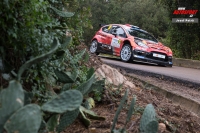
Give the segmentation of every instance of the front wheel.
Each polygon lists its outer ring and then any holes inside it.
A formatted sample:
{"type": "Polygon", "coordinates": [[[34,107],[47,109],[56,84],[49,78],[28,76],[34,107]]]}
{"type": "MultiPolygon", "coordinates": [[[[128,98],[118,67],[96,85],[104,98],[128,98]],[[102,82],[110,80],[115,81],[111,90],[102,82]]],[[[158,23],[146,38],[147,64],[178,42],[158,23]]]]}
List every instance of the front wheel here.
{"type": "Polygon", "coordinates": [[[169,65],[168,66],[168,67],[172,67],[172,64],[171,64],[169,65]]]}
{"type": "Polygon", "coordinates": [[[98,56],[99,53],[97,51],[98,45],[97,47],[98,43],[96,40],[93,40],[90,47],[90,52],[92,53],[96,53],[98,56]]]}
{"type": "Polygon", "coordinates": [[[122,48],[120,53],[120,57],[122,61],[127,62],[133,61],[132,60],[132,48],[129,44],[125,44],[122,48]]]}

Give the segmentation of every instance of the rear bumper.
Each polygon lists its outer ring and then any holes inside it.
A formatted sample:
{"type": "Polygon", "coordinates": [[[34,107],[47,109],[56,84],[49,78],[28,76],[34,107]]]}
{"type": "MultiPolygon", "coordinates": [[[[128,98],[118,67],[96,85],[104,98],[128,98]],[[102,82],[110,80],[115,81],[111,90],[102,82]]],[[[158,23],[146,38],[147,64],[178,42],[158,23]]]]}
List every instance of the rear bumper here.
{"type": "Polygon", "coordinates": [[[159,64],[157,65],[171,66],[173,65],[172,60],[172,56],[167,56],[166,54],[155,52],[149,52],[138,50],[133,50],[133,54],[132,58],[133,56],[133,61],[139,61],[148,63],[159,64]],[[162,58],[154,57],[153,54],[154,53],[165,55],[165,58],[162,58]]]}

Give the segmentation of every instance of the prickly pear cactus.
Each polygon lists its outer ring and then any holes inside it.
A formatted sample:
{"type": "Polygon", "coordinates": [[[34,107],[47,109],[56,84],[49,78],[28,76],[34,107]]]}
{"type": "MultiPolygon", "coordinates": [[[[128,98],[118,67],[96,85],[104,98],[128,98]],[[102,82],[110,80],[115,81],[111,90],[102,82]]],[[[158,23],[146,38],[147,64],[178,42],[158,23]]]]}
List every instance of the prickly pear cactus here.
{"type": "Polygon", "coordinates": [[[156,113],[154,108],[152,104],[148,104],[145,109],[140,122],[140,132],[143,133],[157,133],[158,129],[158,123],[156,117],[156,113]]]}
{"type": "Polygon", "coordinates": [[[156,120],[154,120],[152,121],[147,124],[145,133],[157,133],[158,131],[158,121],[156,120]]]}
{"type": "Polygon", "coordinates": [[[53,45],[52,49],[48,52],[34,58],[28,61],[20,67],[20,68],[17,75],[17,80],[19,81],[21,80],[21,76],[25,70],[34,64],[35,64],[43,60],[48,58],[54,53],[55,53],[58,48],[60,44],[58,40],[56,39],[54,39],[53,44],[53,45]]]}
{"type": "Polygon", "coordinates": [[[85,95],[92,91],[93,88],[91,88],[92,85],[95,80],[95,78],[94,73],[90,78],[89,80],[88,80],[84,83],[80,85],[77,89],[78,90],[84,95],[85,95]]]}
{"type": "Polygon", "coordinates": [[[57,131],[56,130],[56,126],[58,125],[59,117],[60,119],[60,114],[55,114],[51,116],[46,124],[48,131],[53,132],[57,131]]]}
{"type": "Polygon", "coordinates": [[[18,110],[12,115],[11,116],[6,122],[4,126],[5,130],[9,133],[37,133],[39,129],[42,119],[42,114],[39,106],[35,104],[30,104],[23,107],[18,110]]]}
{"type": "Polygon", "coordinates": [[[90,109],[94,107],[95,107],[95,102],[93,98],[89,97],[90,98],[87,98],[83,104],[86,109],[90,109]]]}
{"type": "Polygon", "coordinates": [[[70,90],[73,84],[74,83],[68,83],[64,84],[61,90],[62,92],[68,90],[70,90]]]}
{"type": "Polygon", "coordinates": [[[70,125],[70,124],[74,122],[74,121],[77,117],[79,113],[79,108],[77,108],[77,109],[72,111],[68,111],[62,115],[60,119],[59,124],[57,127],[57,131],[60,132],[64,130],[65,128],[66,130],[66,127],[70,125]]]}
{"type": "Polygon", "coordinates": [[[120,104],[115,114],[114,121],[113,119],[113,124],[111,129],[111,133],[114,133],[115,127],[116,122],[117,124],[118,117],[123,107],[123,106],[125,103],[127,99],[129,90],[127,89],[125,93],[125,94],[120,102],[120,104]]]}
{"type": "Polygon", "coordinates": [[[97,120],[99,120],[104,121],[105,119],[106,118],[97,115],[91,110],[87,109],[82,106],[79,107],[80,112],[80,116],[81,120],[86,127],[89,127],[91,123],[90,119],[97,120]]]}
{"type": "Polygon", "coordinates": [[[128,112],[125,125],[125,127],[128,122],[129,122],[134,111],[135,101],[136,103],[136,97],[134,97],[131,102],[128,112]]]}
{"type": "Polygon", "coordinates": [[[21,85],[18,81],[14,80],[12,81],[10,81],[9,84],[8,88],[1,91],[0,94],[0,132],[4,131],[3,130],[3,125],[4,125],[6,121],[10,116],[11,115],[20,108],[23,107],[24,103],[24,93],[21,85]]]}
{"type": "Polygon", "coordinates": [[[58,77],[58,81],[64,83],[73,83],[74,81],[67,73],[57,70],[54,71],[57,77],[58,77]]]}
{"type": "Polygon", "coordinates": [[[63,113],[67,111],[72,111],[78,108],[81,104],[83,99],[83,95],[79,92],[81,91],[75,90],[69,90],[67,91],[66,91],[57,96],[57,97],[46,103],[42,106],[42,110],[45,111],[57,113],[63,113]]]}
{"type": "Polygon", "coordinates": [[[105,117],[99,116],[95,114],[96,113],[91,110],[87,109],[82,106],[81,107],[80,105],[79,110],[85,114],[91,119],[96,120],[100,120],[104,121],[105,119],[105,117]]]}

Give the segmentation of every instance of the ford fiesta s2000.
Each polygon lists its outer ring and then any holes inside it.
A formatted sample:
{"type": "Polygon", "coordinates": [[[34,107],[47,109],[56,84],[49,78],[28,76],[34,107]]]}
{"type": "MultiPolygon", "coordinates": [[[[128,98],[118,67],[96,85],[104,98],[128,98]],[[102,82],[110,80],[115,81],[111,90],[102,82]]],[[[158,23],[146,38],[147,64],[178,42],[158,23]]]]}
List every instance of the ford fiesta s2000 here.
{"type": "Polygon", "coordinates": [[[160,42],[153,36],[146,31],[139,28],[139,27],[132,25],[128,24],[122,25],[124,24],[111,24],[107,25],[101,26],[100,30],[96,32],[95,36],[92,39],[90,50],[91,53],[95,53],[97,54],[102,53],[114,55],[120,57],[122,61],[126,62],[131,61],[135,61],[151,63],[160,65],[164,66],[168,66],[172,67],[173,63],[172,62],[172,52],[170,48],[165,46],[160,42]]]}

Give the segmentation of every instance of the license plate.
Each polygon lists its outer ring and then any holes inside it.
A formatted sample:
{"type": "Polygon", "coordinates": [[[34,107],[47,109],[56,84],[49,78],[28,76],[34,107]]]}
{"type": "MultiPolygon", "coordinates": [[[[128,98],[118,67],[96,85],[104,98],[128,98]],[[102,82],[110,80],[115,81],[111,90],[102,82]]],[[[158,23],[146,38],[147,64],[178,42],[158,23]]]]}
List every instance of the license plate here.
{"type": "Polygon", "coordinates": [[[165,59],[165,55],[157,54],[158,53],[153,53],[153,57],[161,58],[165,59]]]}

